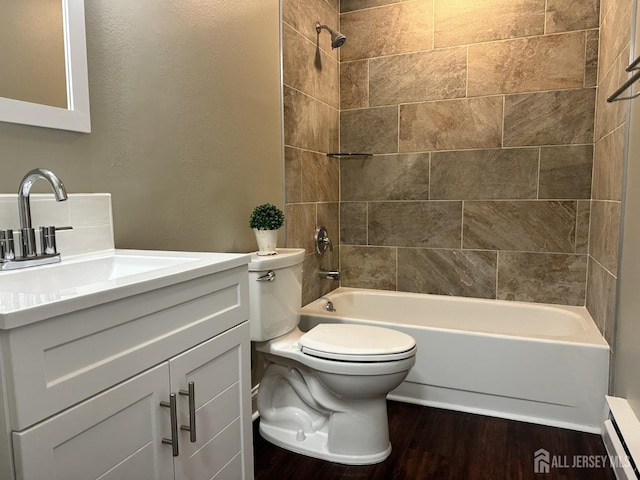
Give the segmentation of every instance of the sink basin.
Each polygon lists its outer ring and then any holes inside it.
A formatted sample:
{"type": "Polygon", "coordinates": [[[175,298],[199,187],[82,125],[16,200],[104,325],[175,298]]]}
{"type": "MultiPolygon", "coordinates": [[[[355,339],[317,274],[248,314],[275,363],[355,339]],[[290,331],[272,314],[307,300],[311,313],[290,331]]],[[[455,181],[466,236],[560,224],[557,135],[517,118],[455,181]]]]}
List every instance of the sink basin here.
{"type": "Polygon", "coordinates": [[[61,263],[4,272],[0,271],[0,329],[12,328],[73,309],[84,308],[115,299],[158,288],[248,263],[249,255],[237,254],[193,252],[174,252],[131,250],[110,250],[101,252],[64,258],[61,263]]]}
{"type": "Polygon", "coordinates": [[[0,290],[4,293],[23,295],[49,295],[62,297],[66,294],[75,294],[79,288],[90,288],[94,285],[106,282],[116,283],[119,279],[197,260],[197,258],[183,257],[144,256],[115,254],[100,258],[92,258],[53,265],[48,268],[37,268],[21,270],[14,275],[0,276],[0,290]]]}

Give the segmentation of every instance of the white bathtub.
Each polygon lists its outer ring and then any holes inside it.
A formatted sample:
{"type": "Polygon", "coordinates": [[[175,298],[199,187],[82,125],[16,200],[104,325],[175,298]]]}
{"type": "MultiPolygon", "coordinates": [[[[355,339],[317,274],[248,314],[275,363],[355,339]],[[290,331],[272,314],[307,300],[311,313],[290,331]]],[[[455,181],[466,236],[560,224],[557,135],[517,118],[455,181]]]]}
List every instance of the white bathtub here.
{"type": "Polygon", "coordinates": [[[405,381],[389,395],[390,399],[596,433],[600,432],[608,382],[609,348],[585,308],[372,290],[341,288],[301,309],[301,330],[307,330],[319,323],[343,322],[379,325],[400,330],[414,337],[418,346],[416,362],[405,381]],[[329,313],[325,308],[329,299],[337,311],[329,313]]]}

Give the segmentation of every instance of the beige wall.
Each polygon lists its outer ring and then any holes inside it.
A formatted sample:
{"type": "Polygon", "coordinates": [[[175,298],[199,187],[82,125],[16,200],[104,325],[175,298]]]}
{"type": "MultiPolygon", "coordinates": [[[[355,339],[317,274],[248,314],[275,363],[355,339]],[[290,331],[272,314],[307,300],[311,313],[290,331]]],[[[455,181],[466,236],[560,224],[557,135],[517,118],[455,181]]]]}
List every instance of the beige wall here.
{"type": "Polygon", "coordinates": [[[112,192],[116,245],[120,248],[233,251],[249,251],[257,248],[247,220],[254,205],[268,201],[282,206],[282,199],[281,88],[279,53],[279,5],[277,0],[233,0],[196,2],[139,0],[134,2],[97,0],[85,3],[92,126],[91,134],[81,134],[0,122],[0,193],[16,193],[21,177],[31,168],[48,167],[58,174],[70,192],[112,192]]]}
{"type": "Polygon", "coordinates": [[[285,148],[285,179],[287,246],[305,248],[307,253],[304,266],[303,291],[303,305],[338,286],[337,282],[319,278],[318,269],[336,269],[338,265],[338,243],[339,161],[325,154],[338,151],[339,97],[339,50],[331,50],[329,34],[325,31],[318,37],[315,28],[316,20],[337,29],[338,23],[337,0],[282,0],[283,33],[284,128],[285,148]],[[315,254],[313,239],[317,225],[324,225],[337,248],[332,252],[327,251],[322,257],[315,254]]]}
{"type": "Polygon", "coordinates": [[[352,0],[342,3],[341,30],[349,39],[341,50],[341,150],[375,153],[366,159],[341,159],[341,255],[342,285],[417,292],[579,305],[585,303],[598,37],[598,1],[541,0],[527,1],[499,0],[474,1],[418,0],[410,1],[352,0]]]}

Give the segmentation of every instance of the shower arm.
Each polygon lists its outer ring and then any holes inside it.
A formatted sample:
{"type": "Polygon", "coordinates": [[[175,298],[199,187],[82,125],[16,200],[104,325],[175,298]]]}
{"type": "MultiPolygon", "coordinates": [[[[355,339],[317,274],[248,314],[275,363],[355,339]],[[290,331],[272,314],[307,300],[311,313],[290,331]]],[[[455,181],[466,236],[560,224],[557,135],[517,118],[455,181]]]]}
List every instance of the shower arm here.
{"type": "Polygon", "coordinates": [[[326,25],[316,22],[315,26],[318,37],[323,29],[327,30],[330,34],[331,38],[331,45],[332,49],[338,48],[343,45],[346,40],[346,36],[339,32],[334,30],[330,27],[326,25]]]}

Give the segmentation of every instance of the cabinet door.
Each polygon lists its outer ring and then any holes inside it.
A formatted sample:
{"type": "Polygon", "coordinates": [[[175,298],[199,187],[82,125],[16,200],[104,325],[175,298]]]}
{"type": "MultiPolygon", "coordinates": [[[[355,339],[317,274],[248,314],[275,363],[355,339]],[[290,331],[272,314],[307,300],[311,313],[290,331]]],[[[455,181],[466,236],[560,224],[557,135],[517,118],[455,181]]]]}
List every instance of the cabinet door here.
{"type": "Polygon", "coordinates": [[[22,432],[13,433],[17,480],[48,480],[52,479],[77,480],[97,479],[106,480],[127,480],[138,479],[173,480],[172,447],[161,443],[162,437],[170,437],[170,410],[158,405],[169,398],[169,366],[166,362],[22,432]]]}
{"type": "MultiPolygon", "coordinates": [[[[188,382],[194,382],[195,396],[196,442],[191,443],[189,431],[181,430],[179,434],[180,455],[174,459],[176,480],[193,480],[217,478],[253,479],[253,467],[250,392],[249,326],[246,322],[168,361],[170,363],[171,392],[188,391],[188,382]]],[[[189,426],[189,403],[187,395],[180,395],[178,406],[179,425],[189,426]]]]}

